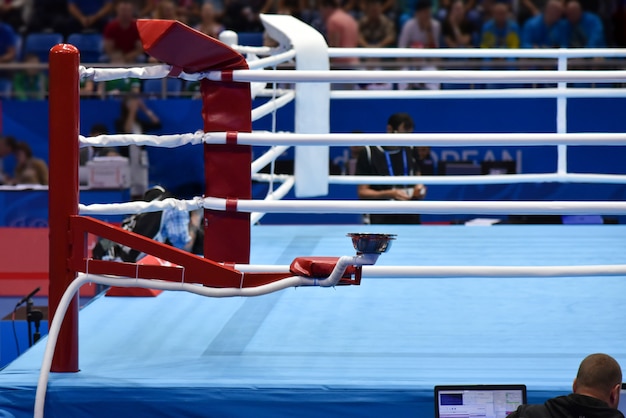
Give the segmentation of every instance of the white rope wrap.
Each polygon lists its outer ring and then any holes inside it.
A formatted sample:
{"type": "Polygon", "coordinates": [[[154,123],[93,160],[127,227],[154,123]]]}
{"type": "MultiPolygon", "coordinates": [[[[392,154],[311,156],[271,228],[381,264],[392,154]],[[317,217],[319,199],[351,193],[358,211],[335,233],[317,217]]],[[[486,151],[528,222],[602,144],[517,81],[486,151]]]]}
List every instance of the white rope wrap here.
{"type": "MultiPolygon", "coordinates": [[[[442,146],[492,146],[496,145],[519,146],[535,146],[574,145],[578,146],[595,145],[626,145],[626,133],[434,133],[386,134],[380,133],[318,134],[278,133],[255,132],[249,133],[239,132],[237,136],[237,144],[266,146],[281,145],[288,145],[292,146],[309,145],[351,146],[374,145],[415,146],[419,145],[442,146]]],[[[188,144],[224,144],[228,142],[226,132],[216,132],[204,133],[199,131],[195,133],[164,135],[136,135],[132,134],[104,135],[93,137],[79,136],[80,146],[87,146],[108,147],[106,146],[146,145],[170,148],[188,144]]]]}
{"type": "MultiPolygon", "coordinates": [[[[518,201],[514,202],[498,201],[389,201],[303,200],[292,200],[282,201],[237,199],[237,212],[248,212],[279,213],[285,212],[298,213],[396,213],[445,214],[487,214],[491,215],[516,213],[521,214],[542,214],[575,215],[597,214],[618,215],[626,213],[626,202],[616,201],[518,201]]],[[[103,204],[79,205],[79,214],[84,215],[98,215],[109,214],[114,215],[160,211],[169,208],[191,211],[202,208],[223,211],[227,209],[227,199],[211,197],[202,199],[198,198],[191,200],[178,200],[169,198],[162,201],[103,204]]]]}

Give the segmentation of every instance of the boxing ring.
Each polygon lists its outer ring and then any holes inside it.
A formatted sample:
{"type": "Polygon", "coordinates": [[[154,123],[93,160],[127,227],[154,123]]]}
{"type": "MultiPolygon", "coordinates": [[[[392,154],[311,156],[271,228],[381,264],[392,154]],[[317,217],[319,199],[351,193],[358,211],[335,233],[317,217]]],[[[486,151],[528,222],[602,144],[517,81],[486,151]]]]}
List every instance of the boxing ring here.
{"type": "MultiPolygon", "coordinates": [[[[328,134],[328,122],[298,116],[298,112],[324,114],[329,101],[362,92],[331,92],[328,83],[395,81],[559,83],[556,89],[536,95],[553,94],[557,101],[557,133],[507,135],[507,141],[521,146],[541,144],[558,145],[558,172],[532,175],[419,177],[403,178],[402,184],[542,182],[626,183],[626,176],[568,173],[566,147],[581,145],[625,145],[626,134],[568,134],[563,120],[567,97],[585,94],[566,87],[569,82],[623,82],[624,71],[568,72],[562,63],[558,71],[481,73],[330,71],[301,49],[328,54],[394,54],[390,51],[325,51],[325,45],[302,44],[308,32],[293,36],[293,18],[264,16],[267,31],[294,50],[237,48],[268,57],[232,63],[228,56],[207,53],[231,66],[226,70],[174,62],[153,67],[112,70],[79,68],[76,50],[68,46],[54,47],[51,56],[51,137],[78,138],[77,113],[67,112],[67,89],[83,76],[99,81],[120,77],[157,78],[167,76],[203,81],[205,131],[167,136],[111,135],[80,139],[81,146],[143,145],[173,147],[188,144],[204,146],[205,162],[225,170],[225,155],[238,172],[224,186],[209,168],[206,195],[194,199],[79,206],[74,165],[57,163],[65,158],[76,160],[77,151],[51,146],[51,236],[51,306],[65,322],[55,316],[46,345],[37,344],[0,374],[0,410],[11,416],[31,416],[58,416],[382,416],[432,416],[434,384],[483,383],[526,383],[531,402],[568,391],[579,360],[591,352],[607,352],[626,365],[621,308],[625,272],[623,226],[500,226],[492,228],[405,226],[261,226],[256,223],[267,212],[334,213],[625,214],[624,202],[392,202],[280,200],[292,186],[303,197],[324,194],[331,182],[350,184],[396,184],[399,179],[328,175],[328,145],[427,145],[492,144],[502,142],[502,134],[328,134]],[[124,214],[173,208],[184,210],[205,209],[206,259],[183,253],[90,218],[99,214],[124,214]],[[173,263],[163,266],[107,262],[87,258],[84,245],[87,232],[113,239],[173,263]],[[78,314],[74,291],[88,283],[170,290],[155,297],[133,298],[100,297],[78,314]],[[270,114],[291,100],[296,100],[296,133],[251,132],[250,121],[270,114]],[[397,235],[391,250],[380,256],[355,252],[346,234],[365,232],[397,235]],[[332,272],[321,278],[295,275],[288,265],[300,257],[334,256],[332,272]],[[257,173],[290,146],[297,146],[295,176],[257,173]],[[273,98],[260,108],[209,109],[209,97],[233,105],[232,93],[239,99],[261,94],[273,98]],[[251,200],[242,176],[278,184],[264,200],[251,200]],[[296,58],[298,71],[257,70],[296,58]],[[268,154],[253,162],[246,151],[253,145],[272,146],[268,154]],[[265,89],[265,82],[297,83],[295,89],[265,89]]],[[[149,52],[160,58],[169,40],[149,38],[151,21],[145,21],[142,38],[149,52]]],[[[403,98],[415,98],[431,92],[401,92],[403,98]]],[[[186,29],[174,23],[175,36],[186,36],[186,29]]],[[[559,52],[559,57],[578,56],[583,52],[559,52]]],[[[588,94],[610,94],[602,89],[589,89],[588,94]]],[[[485,98],[503,93],[486,92],[485,98]]]]}

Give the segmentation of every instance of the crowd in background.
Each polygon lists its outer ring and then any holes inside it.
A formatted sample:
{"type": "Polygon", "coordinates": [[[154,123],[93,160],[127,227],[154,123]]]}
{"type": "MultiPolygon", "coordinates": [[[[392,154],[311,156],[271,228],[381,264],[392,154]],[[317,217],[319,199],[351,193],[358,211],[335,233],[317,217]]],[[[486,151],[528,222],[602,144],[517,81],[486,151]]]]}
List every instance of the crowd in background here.
{"type": "MultiPolygon", "coordinates": [[[[292,15],[319,30],[325,36],[329,46],[340,47],[466,48],[626,47],[626,0],[297,0],[0,0],[0,63],[22,62],[35,65],[46,59],[24,50],[23,46],[28,36],[34,33],[56,33],[66,41],[74,34],[96,34],[102,38],[101,49],[95,61],[121,64],[152,62],[143,50],[135,22],[139,18],[147,18],[179,20],[212,37],[217,37],[224,30],[256,35],[267,45],[273,41],[264,35],[259,15],[263,13],[275,13],[292,15]]],[[[19,99],[44,99],[47,91],[46,71],[36,71],[36,66],[10,75],[11,97],[19,99]]],[[[88,83],[80,87],[85,95],[107,95],[138,91],[143,85],[138,79],[96,85],[88,83]]],[[[173,91],[185,91],[191,96],[198,90],[198,83],[188,83],[183,88],[181,80],[172,80],[173,91]]],[[[333,67],[350,68],[365,62],[354,58],[338,58],[332,62],[333,67]]],[[[437,88],[437,86],[396,86],[400,88],[437,88]]],[[[0,78],[8,77],[0,73],[0,78]]]]}
{"type": "Polygon", "coordinates": [[[506,36],[515,31],[524,43],[525,33],[536,30],[542,16],[549,31],[556,30],[563,39],[552,38],[552,44],[538,46],[565,46],[574,47],[597,46],[626,46],[626,3],[622,0],[562,0],[555,2],[547,0],[131,0],[0,0],[0,18],[3,23],[3,32],[13,32],[22,36],[35,32],[59,32],[66,38],[73,33],[95,32],[104,34],[106,39],[126,43],[118,46],[128,54],[123,59],[134,59],[139,54],[132,54],[136,30],[128,24],[135,18],[149,18],[178,20],[212,36],[216,36],[225,29],[241,32],[263,32],[259,17],[261,13],[289,14],[317,28],[326,35],[332,37],[337,21],[348,37],[350,31],[356,30],[356,43],[361,46],[466,47],[490,46],[499,47],[511,47],[515,45],[506,36]],[[417,28],[426,33],[426,42],[407,42],[407,33],[417,28]]]}
{"type": "MultiPolygon", "coordinates": [[[[260,13],[275,13],[292,15],[320,31],[331,47],[480,48],[626,47],[626,0],[304,0],[0,0],[0,63],[25,62],[24,68],[18,71],[0,70],[0,81],[8,79],[12,97],[18,100],[46,99],[48,83],[44,62],[47,57],[23,50],[23,45],[30,34],[55,33],[67,42],[75,34],[100,36],[103,41],[96,61],[123,65],[152,62],[143,50],[136,24],[138,18],[170,19],[180,21],[212,37],[217,37],[224,30],[257,35],[265,44],[272,44],[272,40],[263,35],[260,13]]],[[[128,103],[145,103],[136,97],[146,91],[147,84],[155,80],[124,79],[95,84],[87,81],[80,86],[83,96],[112,96],[121,98],[121,121],[128,103]]],[[[24,179],[10,173],[0,183],[23,182],[48,183],[41,169],[33,170],[32,153],[23,146],[22,152],[27,174],[38,174],[24,179]]],[[[365,63],[355,58],[342,58],[332,62],[334,68],[354,68],[365,63]]],[[[150,130],[140,125],[125,121],[114,128],[118,133],[150,130]]],[[[178,78],[166,81],[180,83],[179,91],[197,95],[198,83],[183,84],[178,78]]],[[[436,85],[377,85],[364,88],[440,88],[436,85]]],[[[145,114],[144,120],[158,125],[159,119],[144,105],[138,110],[145,114]]],[[[12,147],[16,156],[19,147],[12,147]]]]}

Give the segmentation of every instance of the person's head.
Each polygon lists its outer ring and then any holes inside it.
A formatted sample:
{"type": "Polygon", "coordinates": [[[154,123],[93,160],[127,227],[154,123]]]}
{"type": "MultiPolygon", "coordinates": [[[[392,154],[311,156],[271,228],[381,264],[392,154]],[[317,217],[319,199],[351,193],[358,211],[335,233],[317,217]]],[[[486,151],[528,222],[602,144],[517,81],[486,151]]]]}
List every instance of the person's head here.
{"type": "Polygon", "coordinates": [[[92,125],[88,135],[93,136],[106,135],[109,133],[108,130],[107,126],[101,123],[97,123],[93,125],[92,125]]]}
{"type": "Polygon", "coordinates": [[[464,20],[465,14],[465,6],[463,0],[454,0],[449,4],[448,19],[454,22],[460,22],[464,20]]]}
{"type": "Polygon", "coordinates": [[[593,397],[605,401],[611,408],[618,408],[622,378],[622,374],[620,366],[615,359],[606,354],[600,353],[588,355],[581,363],[577,375],[573,383],[573,392],[579,394],[593,397]]]}
{"type": "Polygon", "coordinates": [[[321,16],[325,20],[339,7],[338,2],[335,0],[320,0],[319,4],[319,8],[321,16]]]}
{"type": "Polygon", "coordinates": [[[173,0],[160,0],[157,5],[155,12],[155,16],[157,19],[176,20],[178,19],[176,5],[173,0]]]}
{"type": "Polygon", "coordinates": [[[368,19],[372,20],[377,19],[382,15],[383,9],[382,0],[365,0],[364,12],[368,19]]]}
{"type": "Polygon", "coordinates": [[[418,0],[415,7],[415,18],[420,25],[421,26],[426,26],[426,23],[430,21],[432,14],[431,15],[432,6],[432,2],[429,0],[418,0]]]}
{"type": "Polygon", "coordinates": [[[119,22],[123,25],[130,24],[133,20],[135,16],[135,6],[133,1],[127,0],[119,0],[116,5],[116,17],[119,22]]]}
{"type": "Polygon", "coordinates": [[[16,142],[15,151],[15,156],[18,163],[23,163],[30,159],[33,155],[31,147],[27,143],[23,141],[16,142]]]}
{"type": "Polygon", "coordinates": [[[41,68],[40,68],[36,65],[41,63],[41,61],[38,55],[34,53],[26,53],[22,61],[26,64],[30,64],[30,66],[26,68],[25,72],[29,75],[32,76],[36,75],[41,72],[41,68]]]}
{"type": "Polygon", "coordinates": [[[143,198],[143,200],[150,202],[151,201],[164,199],[167,195],[168,193],[165,188],[159,185],[156,185],[145,191],[143,198]]]}
{"type": "Polygon", "coordinates": [[[561,0],[549,0],[544,9],[543,18],[546,25],[551,26],[557,22],[562,18],[563,14],[564,8],[563,4],[561,0]]]}
{"type": "Polygon", "coordinates": [[[14,153],[16,148],[17,142],[15,138],[11,136],[3,136],[1,137],[0,138],[0,158],[2,158],[14,153]]]}
{"type": "Polygon", "coordinates": [[[414,122],[412,118],[409,114],[405,113],[395,113],[389,117],[387,124],[387,133],[412,133],[414,128],[414,122]]]}
{"type": "Polygon", "coordinates": [[[509,8],[508,3],[502,2],[496,2],[492,7],[492,15],[494,22],[496,26],[501,28],[505,26],[509,17],[509,8]]]}
{"type": "Polygon", "coordinates": [[[572,24],[577,24],[581,19],[583,14],[583,10],[581,5],[578,0],[569,0],[565,7],[565,15],[568,21],[572,24]]]}
{"type": "Polygon", "coordinates": [[[212,22],[215,20],[215,16],[214,7],[212,3],[207,2],[202,5],[201,12],[201,18],[203,22],[212,22]]]}

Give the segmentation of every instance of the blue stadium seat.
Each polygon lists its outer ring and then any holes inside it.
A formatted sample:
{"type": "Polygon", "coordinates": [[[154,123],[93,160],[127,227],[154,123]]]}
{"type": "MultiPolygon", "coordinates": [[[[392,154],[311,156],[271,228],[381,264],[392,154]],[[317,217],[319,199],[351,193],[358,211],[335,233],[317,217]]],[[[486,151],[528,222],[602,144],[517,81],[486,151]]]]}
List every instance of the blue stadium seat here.
{"type": "Polygon", "coordinates": [[[98,33],[91,33],[87,34],[75,33],[68,36],[67,43],[71,44],[77,47],[80,52],[80,58],[81,62],[90,63],[96,63],[100,62],[103,54],[103,36],[98,33]]]}
{"type": "Polygon", "coordinates": [[[41,62],[48,62],[50,49],[56,45],[63,42],[63,36],[58,33],[32,33],[27,35],[24,41],[23,52],[22,56],[32,53],[37,55],[40,58],[41,62]]]}
{"type": "Polygon", "coordinates": [[[157,98],[162,98],[175,96],[179,96],[181,92],[182,88],[182,80],[177,78],[166,78],[165,80],[161,79],[147,79],[143,81],[143,86],[142,91],[150,97],[157,98]],[[164,81],[166,83],[165,87],[166,87],[165,95],[164,97],[163,85],[164,81]]]}
{"type": "Polygon", "coordinates": [[[0,98],[5,99],[10,98],[12,90],[12,84],[13,84],[11,79],[4,78],[0,78],[0,98]]]}
{"type": "Polygon", "coordinates": [[[23,49],[23,45],[24,41],[22,35],[18,34],[16,34],[16,41],[15,45],[16,53],[16,58],[15,56],[16,61],[21,62],[23,58],[23,53],[22,55],[23,49]]]}

